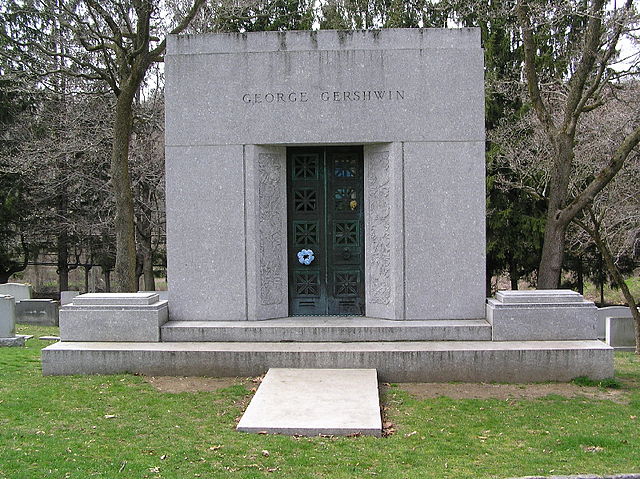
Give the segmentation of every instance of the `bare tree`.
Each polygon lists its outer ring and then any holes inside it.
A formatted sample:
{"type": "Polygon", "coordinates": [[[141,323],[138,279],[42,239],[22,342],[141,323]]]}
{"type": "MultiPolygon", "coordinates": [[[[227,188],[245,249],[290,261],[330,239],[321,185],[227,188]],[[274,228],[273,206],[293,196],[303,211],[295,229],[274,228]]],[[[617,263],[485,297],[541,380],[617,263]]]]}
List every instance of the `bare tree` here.
{"type": "MultiPolygon", "coordinates": [[[[112,118],[113,140],[111,155],[111,186],[115,200],[115,231],[117,251],[114,282],[116,291],[137,291],[135,270],[136,258],[133,197],[129,167],[129,154],[133,117],[133,104],[150,66],[161,59],[165,49],[166,40],[158,37],[165,30],[167,22],[159,8],[158,2],[150,0],[115,0],[108,2],[93,0],[80,0],[73,2],[63,2],[59,0],[40,0],[23,5],[15,2],[2,14],[8,26],[18,18],[25,20],[14,28],[6,27],[0,31],[14,48],[7,54],[18,56],[25,65],[35,57],[47,57],[57,59],[53,68],[49,63],[47,71],[38,70],[39,62],[27,68],[36,68],[38,75],[62,74],[85,78],[108,88],[116,98],[112,118]],[[51,40],[58,33],[48,27],[56,23],[63,29],[71,33],[74,44],[64,50],[51,40]],[[50,35],[45,41],[33,41],[32,32],[47,25],[50,35]]],[[[186,28],[205,0],[193,0],[186,14],[169,32],[180,33],[186,28]]]]}
{"type": "Polygon", "coordinates": [[[555,9],[544,8],[540,10],[533,9],[528,1],[522,0],[517,4],[517,15],[521,27],[524,52],[524,71],[530,100],[537,117],[542,132],[548,140],[551,164],[547,196],[548,206],[544,242],[538,277],[538,288],[556,288],[559,282],[565,247],[565,236],[568,225],[616,175],[640,141],[640,127],[636,125],[621,132],[620,139],[607,164],[589,181],[573,192],[569,188],[576,162],[577,133],[582,116],[586,113],[597,109],[603,105],[603,91],[617,75],[610,67],[616,56],[616,49],[622,34],[629,29],[633,19],[633,0],[627,0],[622,8],[607,11],[605,0],[594,0],[584,9],[578,4],[557,4],[555,9]],[[574,40],[574,44],[578,47],[574,54],[570,55],[565,68],[560,70],[562,83],[546,89],[542,81],[544,77],[538,47],[541,42],[538,37],[549,31],[557,17],[569,14],[578,17],[581,21],[568,25],[569,30],[561,33],[574,40]]]}

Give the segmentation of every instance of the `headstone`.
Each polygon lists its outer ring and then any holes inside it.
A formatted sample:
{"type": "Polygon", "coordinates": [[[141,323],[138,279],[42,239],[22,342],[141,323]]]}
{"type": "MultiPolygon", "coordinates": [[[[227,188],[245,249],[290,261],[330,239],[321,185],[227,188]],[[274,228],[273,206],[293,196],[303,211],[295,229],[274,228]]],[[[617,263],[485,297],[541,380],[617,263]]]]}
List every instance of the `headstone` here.
{"type": "Polygon", "coordinates": [[[26,300],[16,301],[16,322],[22,324],[26,324],[42,326],[57,326],[59,323],[58,316],[59,306],[58,302],[50,299],[24,299],[26,300]]]}
{"type": "Polygon", "coordinates": [[[6,283],[4,284],[0,284],[0,294],[6,295],[13,296],[16,302],[32,298],[32,289],[31,285],[18,283],[6,283]]]}
{"type": "Polygon", "coordinates": [[[531,290],[529,291],[499,291],[496,295],[496,299],[487,299],[487,319],[492,326],[492,337],[493,341],[532,340],[588,340],[597,338],[597,309],[594,303],[586,300],[578,293],[567,290],[531,290]]]}
{"type": "Polygon", "coordinates": [[[76,296],[71,304],[66,305],[60,309],[60,336],[63,341],[125,341],[156,342],[160,341],[160,328],[168,319],[168,312],[167,301],[160,301],[158,293],[92,293],[76,296]]]}
{"type": "Polygon", "coordinates": [[[629,307],[623,306],[610,306],[608,307],[598,308],[598,338],[604,340],[606,336],[606,317],[627,318],[632,318],[631,312],[629,307]]]}
{"type": "Polygon", "coordinates": [[[60,294],[60,302],[61,306],[63,306],[71,303],[75,297],[79,295],[81,291],[61,291],[60,294]]]}
{"type": "Polygon", "coordinates": [[[627,350],[631,351],[635,350],[636,344],[634,320],[632,317],[606,317],[606,327],[605,342],[612,347],[619,350],[627,350]]]}
{"type": "Polygon", "coordinates": [[[0,346],[20,346],[24,345],[25,338],[20,336],[15,336],[15,301],[13,297],[9,295],[0,295],[0,346]]]}

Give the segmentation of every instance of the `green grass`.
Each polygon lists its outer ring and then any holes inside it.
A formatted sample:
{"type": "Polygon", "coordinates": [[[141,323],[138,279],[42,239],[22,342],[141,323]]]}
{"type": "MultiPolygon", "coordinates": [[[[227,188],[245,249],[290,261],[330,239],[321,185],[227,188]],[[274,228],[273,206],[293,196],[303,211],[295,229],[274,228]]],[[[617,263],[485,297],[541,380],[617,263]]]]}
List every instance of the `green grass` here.
{"type": "MultiPolygon", "coordinates": [[[[234,430],[236,419],[251,396],[246,380],[216,393],[160,393],[138,376],[41,377],[39,351],[46,343],[32,338],[25,348],[0,348],[0,478],[209,478],[226,477],[249,478],[272,477],[305,478],[502,478],[527,475],[640,473],[640,358],[630,353],[616,354],[617,375],[626,399],[625,403],[581,398],[567,399],[557,395],[535,400],[456,400],[445,398],[418,400],[396,387],[388,388],[383,399],[388,420],[394,424],[395,434],[385,438],[297,438],[239,433],[234,430]]],[[[20,333],[56,335],[56,328],[20,328],[20,333]]]]}

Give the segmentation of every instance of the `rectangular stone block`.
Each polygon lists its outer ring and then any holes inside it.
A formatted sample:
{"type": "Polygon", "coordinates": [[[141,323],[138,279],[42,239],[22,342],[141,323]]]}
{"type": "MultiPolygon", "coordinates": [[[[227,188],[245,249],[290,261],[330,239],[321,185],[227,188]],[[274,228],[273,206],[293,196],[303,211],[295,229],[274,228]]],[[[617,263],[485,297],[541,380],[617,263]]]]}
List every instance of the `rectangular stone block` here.
{"type": "Polygon", "coordinates": [[[631,350],[635,350],[636,345],[635,336],[635,320],[631,317],[606,317],[606,335],[605,339],[606,343],[616,349],[631,350]]]}
{"type": "Polygon", "coordinates": [[[552,292],[542,293],[540,302],[534,302],[539,291],[521,291],[516,303],[505,303],[500,299],[509,298],[508,294],[496,295],[496,299],[487,299],[487,319],[492,326],[492,340],[497,341],[526,340],[584,340],[597,339],[597,309],[593,302],[583,300],[579,302],[573,301],[563,302],[562,299],[574,296],[560,291],[556,296],[561,300],[556,302],[551,301],[552,292]]]}
{"type": "Polygon", "coordinates": [[[19,301],[27,299],[31,299],[32,295],[32,289],[31,285],[18,283],[6,283],[4,284],[0,284],[0,294],[5,295],[13,296],[16,301],[19,301]]]}
{"type": "Polygon", "coordinates": [[[166,85],[166,144],[171,147],[184,145],[369,143],[401,141],[484,141],[483,60],[479,29],[384,29],[380,31],[345,32],[325,30],[316,32],[269,32],[169,37],[165,59],[166,85]]]}
{"type": "Polygon", "coordinates": [[[15,335],[15,301],[13,297],[9,295],[0,295],[0,338],[13,338],[15,335]]]}
{"type": "Polygon", "coordinates": [[[380,382],[525,382],[568,381],[581,375],[600,380],[614,375],[613,348],[600,341],[587,341],[457,341],[326,343],[267,342],[235,343],[224,342],[170,343],[58,342],[42,350],[42,367],[44,375],[81,374],[116,374],[125,372],[152,375],[225,377],[234,376],[250,377],[263,374],[270,368],[340,368],[377,369],[380,382]]]}
{"type": "Polygon", "coordinates": [[[214,146],[192,147],[166,147],[167,209],[167,260],[168,288],[171,292],[171,315],[174,320],[247,320],[247,296],[244,170],[243,160],[246,149],[241,145],[221,147],[214,146]]]}
{"type": "MultiPolygon", "coordinates": [[[[115,341],[156,342],[160,341],[160,328],[168,319],[168,301],[157,301],[152,304],[110,304],[106,298],[97,298],[106,302],[98,305],[83,305],[75,303],[63,307],[60,311],[60,336],[63,341],[115,341]]],[[[137,298],[142,302],[147,300],[141,297],[137,298]]],[[[118,301],[114,296],[113,301],[118,301]]]]}
{"type": "Polygon", "coordinates": [[[26,299],[24,300],[16,301],[16,323],[44,326],[57,326],[59,323],[59,306],[58,302],[50,299],[26,299]]]}
{"type": "Polygon", "coordinates": [[[506,291],[498,291],[495,298],[505,304],[549,303],[584,302],[583,296],[576,292],[569,290],[510,290],[506,291]]]}
{"type": "Polygon", "coordinates": [[[404,247],[406,302],[406,319],[476,319],[485,317],[485,201],[485,161],[478,161],[484,153],[484,141],[472,142],[404,143],[404,247]]]}
{"type": "Polygon", "coordinates": [[[169,298],[169,294],[168,290],[158,290],[156,291],[138,291],[138,293],[153,293],[158,295],[159,296],[159,300],[168,300],[169,298]]]}
{"type": "Polygon", "coordinates": [[[380,436],[382,431],[377,375],[375,369],[287,369],[271,368],[267,373],[237,426],[237,430],[245,432],[312,436],[321,434],[328,435],[345,435],[358,434],[380,436]]]}
{"type": "Polygon", "coordinates": [[[108,305],[129,306],[144,306],[156,303],[159,299],[159,295],[154,292],[142,292],[137,293],[90,293],[77,296],[73,301],[73,305],[79,305],[104,306],[108,305]]]}

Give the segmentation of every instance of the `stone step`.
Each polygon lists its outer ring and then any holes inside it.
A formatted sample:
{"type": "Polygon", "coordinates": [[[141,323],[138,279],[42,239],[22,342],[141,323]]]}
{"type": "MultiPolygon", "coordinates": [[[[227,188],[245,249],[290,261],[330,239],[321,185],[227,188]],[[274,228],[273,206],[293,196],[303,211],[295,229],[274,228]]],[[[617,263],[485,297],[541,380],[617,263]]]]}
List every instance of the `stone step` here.
{"type": "Polygon", "coordinates": [[[320,435],[351,435],[355,434],[380,436],[382,432],[382,425],[379,401],[377,373],[372,369],[295,369],[271,368],[266,374],[237,426],[237,430],[245,432],[311,436],[320,435]]]}
{"type": "Polygon", "coordinates": [[[483,319],[469,320],[398,321],[370,318],[352,317],[294,317],[259,321],[169,321],[161,327],[161,341],[166,342],[342,342],[397,341],[458,341],[491,340],[491,325],[483,319]]]}
{"type": "Polygon", "coordinates": [[[601,379],[613,376],[613,349],[599,340],[580,341],[441,341],[375,342],[175,342],[146,343],[124,342],[58,342],[42,350],[42,371],[46,375],[101,374],[136,373],[155,376],[207,376],[212,377],[255,376],[263,374],[270,368],[310,368],[377,369],[380,380],[388,382],[523,382],[568,381],[579,376],[601,379]]]}

